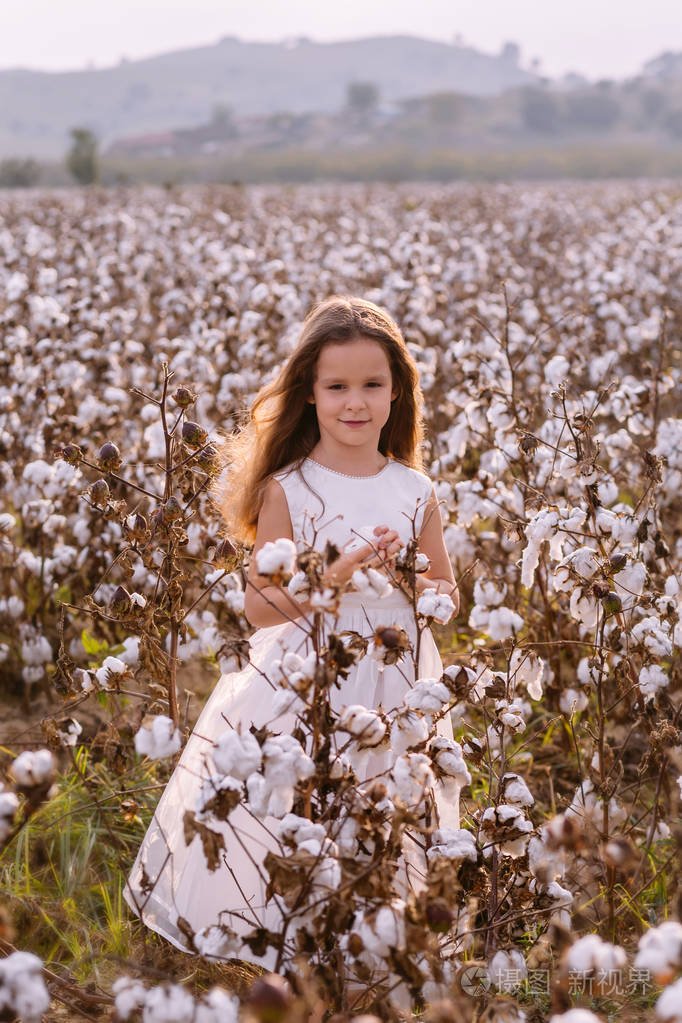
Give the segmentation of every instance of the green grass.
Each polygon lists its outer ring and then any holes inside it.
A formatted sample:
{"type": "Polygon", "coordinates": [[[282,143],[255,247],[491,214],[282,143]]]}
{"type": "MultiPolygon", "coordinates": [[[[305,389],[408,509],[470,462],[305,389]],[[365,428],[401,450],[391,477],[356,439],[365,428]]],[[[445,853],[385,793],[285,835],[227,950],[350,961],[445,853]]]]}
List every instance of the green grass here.
{"type": "Polygon", "coordinates": [[[110,771],[103,763],[91,764],[85,749],[80,747],[77,756],[78,768],[60,777],[56,794],[28,823],[0,859],[0,887],[3,905],[14,929],[13,944],[39,955],[50,969],[80,985],[91,985],[108,992],[114,979],[124,973],[166,975],[190,984],[198,992],[218,983],[231,990],[242,991],[256,974],[245,965],[211,963],[182,953],[140,923],[123,900],[124,883],[167,777],[168,766],[138,762],[121,776],[110,771]],[[121,802],[134,800],[136,807],[122,811],[121,802]],[[85,772],[90,782],[87,787],[80,776],[85,772]]]}
{"type": "Polygon", "coordinates": [[[130,867],[159,793],[153,767],[137,765],[121,779],[108,773],[102,764],[88,769],[85,756],[81,754],[80,763],[93,777],[104,813],[95,805],[91,794],[74,771],[60,780],[57,794],[30,820],[0,860],[0,882],[13,923],[17,944],[24,945],[23,936],[30,934],[30,948],[48,963],[67,967],[79,981],[89,980],[93,969],[98,980],[98,962],[112,955],[131,958],[139,945],[139,924],[131,918],[123,901],[124,867],[130,867]],[[128,820],[121,812],[118,799],[106,799],[122,789],[133,791],[140,810],[128,820]]]}

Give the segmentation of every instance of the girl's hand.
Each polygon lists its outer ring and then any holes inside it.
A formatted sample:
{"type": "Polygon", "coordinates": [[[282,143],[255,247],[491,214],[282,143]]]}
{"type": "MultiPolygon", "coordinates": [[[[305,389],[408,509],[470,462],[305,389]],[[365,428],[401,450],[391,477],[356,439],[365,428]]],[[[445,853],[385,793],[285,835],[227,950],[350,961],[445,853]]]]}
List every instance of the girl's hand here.
{"type": "Polygon", "coordinates": [[[397,531],[385,525],[381,525],[374,528],[374,533],[377,538],[373,545],[378,551],[374,553],[374,557],[368,561],[371,567],[380,566],[388,563],[392,563],[403,545],[401,540],[397,531]]]}
{"type": "Polygon", "coordinates": [[[343,585],[349,581],[354,571],[360,568],[370,567],[379,568],[390,564],[393,560],[402,546],[398,533],[387,526],[383,525],[374,528],[375,541],[364,545],[355,550],[343,552],[325,571],[323,579],[330,584],[343,585]]]}

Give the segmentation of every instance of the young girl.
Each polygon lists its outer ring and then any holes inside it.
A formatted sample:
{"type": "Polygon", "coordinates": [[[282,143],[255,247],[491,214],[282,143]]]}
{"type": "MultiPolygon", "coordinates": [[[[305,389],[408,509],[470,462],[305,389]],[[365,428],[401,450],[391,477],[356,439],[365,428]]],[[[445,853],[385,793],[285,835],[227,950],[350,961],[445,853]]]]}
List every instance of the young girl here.
{"type": "MultiPolygon", "coordinates": [[[[218,870],[209,871],[200,838],[184,843],[183,812],[194,809],[213,746],[226,729],[268,726],[272,732],[291,733],[292,714],[272,715],[274,688],[267,676],[288,650],[305,656],[309,649],[310,601],[258,574],[258,554],[268,542],[289,537],[299,549],[324,550],[331,541],[341,554],[324,570],[323,589],[342,593],[337,611],[324,616],[336,633],[351,631],[369,638],[384,626],[403,628],[416,648],[417,633],[411,601],[398,586],[381,598],[353,588],[352,576],[359,569],[374,568],[391,576],[397,552],[415,536],[431,567],[415,579],[419,590],[433,588],[458,600],[433,485],[421,471],[421,397],[416,366],[395,323],[384,310],[360,298],[332,297],[318,305],[307,317],[299,343],[273,383],[263,388],[252,404],[248,425],[230,441],[230,462],[222,509],[233,531],[254,546],[245,598],[245,615],[258,630],[251,639],[250,666],[222,676],[204,708],[158,806],[130,876],[124,897],[146,924],[186,951],[193,946],[190,937],[221,921],[242,935],[260,927],[276,930],[279,913],[273,900],[266,900],[263,860],[269,849],[277,850],[275,819],[258,820],[240,805],[221,828],[225,844],[218,870]]],[[[389,710],[400,704],[416,677],[409,655],[393,665],[365,654],[329,698],[335,712],[352,705],[389,710]]],[[[419,643],[417,678],[439,678],[443,668],[430,630],[423,631],[419,643]]],[[[459,803],[436,791],[439,826],[459,827],[459,803]]],[[[364,762],[365,778],[389,767],[388,755],[375,753],[364,762]]],[[[248,957],[272,970],[276,956],[271,948],[248,957]]],[[[451,724],[446,717],[438,723],[439,734],[452,738],[451,724]]]]}

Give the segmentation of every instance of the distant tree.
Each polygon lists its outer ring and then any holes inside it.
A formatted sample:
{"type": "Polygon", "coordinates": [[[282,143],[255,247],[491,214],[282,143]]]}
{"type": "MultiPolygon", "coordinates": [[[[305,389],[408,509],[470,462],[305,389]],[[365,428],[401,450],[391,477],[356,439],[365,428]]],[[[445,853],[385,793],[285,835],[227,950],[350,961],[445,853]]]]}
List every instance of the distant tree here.
{"type": "Polygon", "coordinates": [[[682,68],[682,53],[671,51],[665,51],[658,56],[645,63],[643,69],[645,75],[649,77],[654,77],[660,79],[674,79],[679,78],[682,68]]]}
{"type": "Polygon", "coordinates": [[[232,123],[233,119],[233,109],[231,105],[223,102],[213,104],[211,114],[210,123],[215,126],[226,127],[232,123]]]}
{"type": "Polygon", "coordinates": [[[69,171],[79,184],[88,185],[97,181],[99,172],[98,159],[98,141],[95,135],[91,130],[84,128],[73,128],[70,133],[72,139],[70,148],[67,154],[66,163],[69,171]]]}
{"type": "Polygon", "coordinates": [[[505,42],[500,52],[500,60],[509,65],[515,67],[519,66],[520,56],[520,48],[518,44],[510,41],[511,42],[505,42]]]}
{"type": "Polygon", "coordinates": [[[439,92],[428,97],[428,108],[430,119],[436,123],[447,124],[451,124],[455,122],[460,115],[462,107],[462,98],[458,93],[452,92],[439,92]]]}
{"type": "Polygon", "coordinates": [[[587,92],[567,93],[565,111],[566,121],[575,127],[591,129],[610,129],[618,119],[621,113],[620,103],[617,98],[602,91],[591,90],[587,92]]]}
{"type": "Polygon", "coordinates": [[[370,81],[353,81],[348,84],[346,94],[346,104],[347,108],[356,113],[367,113],[377,106],[379,99],[379,90],[377,85],[370,81]]]}
{"type": "Polygon", "coordinates": [[[662,90],[649,87],[644,89],[639,96],[639,100],[642,112],[649,121],[653,121],[659,118],[667,105],[667,98],[665,94],[662,90]]]}
{"type": "Polygon", "coordinates": [[[665,119],[665,127],[667,132],[676,139],[682,139],[682,108],[678,108],[678,109],[671,111],[665,119]]]}
{"type": "Polygon", "coordinates": [[[0,162],[0,187],[14,188],[25,187],[32,187],[38,183],[41,173],[40,165],[32,158],[9,158],[0,162]]]}
{"type": "Polygon", "coordinates": [[[559,112],[556,101],[552,95],[543,89],[537,88],[528,88],[523,91],[521,101],[521,114],[524,127],[531,131],[544,134],[551,133],[556,130],[559,118],[559,112]]]}

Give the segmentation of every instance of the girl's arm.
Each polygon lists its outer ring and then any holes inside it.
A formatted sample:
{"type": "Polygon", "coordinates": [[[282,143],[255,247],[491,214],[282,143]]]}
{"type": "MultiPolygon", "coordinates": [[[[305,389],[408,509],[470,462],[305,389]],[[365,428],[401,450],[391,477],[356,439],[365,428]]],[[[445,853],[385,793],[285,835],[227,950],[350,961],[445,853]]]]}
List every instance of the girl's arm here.
{"type": "Polygon", "coordinates": [[[432,587],[450,596],[455,606],[455,614],[459,609],[459,592],[455,581],[451,563],[444,541],[442,522],[437,497],[433,489],[425,510],[422,529],[419,538],[418,549],[430,559],[429,572],[417,575],[416,585],[419,592],[432,587]]]}
{"type": "Polygon", "coordinates": [[[258,575],[257,568],[256,553],[267,541],[274,541],[280,538],[292,538],[292,528],[287,501],[283,488],[276,480],[271,479],[266,488],[258,519],[257,532],[250,564],[246,589],[244,610],[249,623],[256,627],[263,627],[278,624],[300,617],[304,612],[304,607],[283,588],[272,583],[265,577],[258,575]]]}

